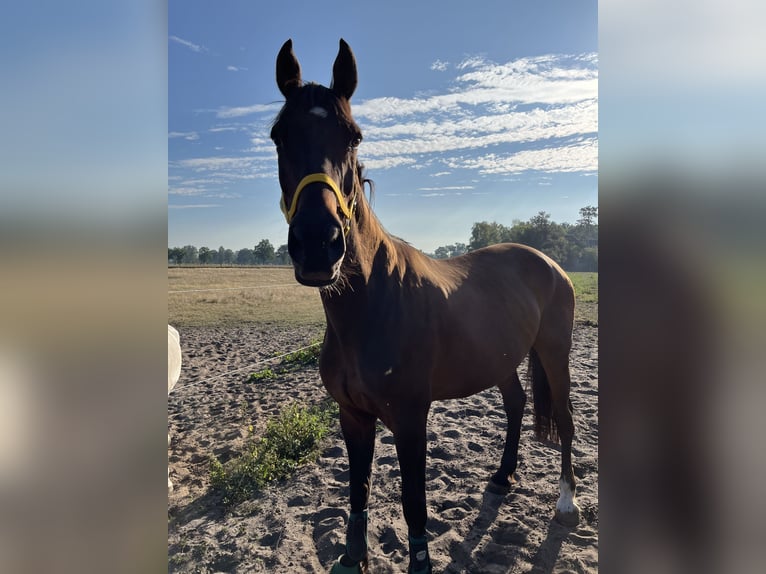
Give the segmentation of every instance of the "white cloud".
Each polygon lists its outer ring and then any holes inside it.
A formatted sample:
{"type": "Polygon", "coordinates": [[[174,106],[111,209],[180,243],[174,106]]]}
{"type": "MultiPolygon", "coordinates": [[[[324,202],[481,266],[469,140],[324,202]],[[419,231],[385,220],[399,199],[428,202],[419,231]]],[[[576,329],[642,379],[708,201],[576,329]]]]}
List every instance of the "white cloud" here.
{"type": "Polygon", "coordinates": [[[468,68],[473,68],[478,67],[484,65],[486,61],[483,57],[479,56],[474,56],[465,59],[459,63],[455,66],[460,70],[468,68]]]}
{"type": "Polygon", "coordinates": [[[282,103],[271,103],[269,104],[256,104],[248,106],[226,107],[226,106],[219,108],[216,112],[216,117],[221,118],[233,118],[260,113],[267,113],[276,114],[281,107],[282,103]]]}
{"type": "MultiPolygon", "coordinates": [[[[454,169],[473,170],[477,174],[506,176],[527,171],[596,173],[598,162],[598,57],[593,54],[553,55],[518,59],[502,64],[492,63],[481,57],[466,58],[457,66],[437,60],[430,66],[435,70],[460,68],[449,90],[434,94],[416,95],[410,98],[381,97],[354,103],[353,112],[365,134],[358,156],[370,171],[401,167],[426,170],[431,177],[452,175],[454,169]]],[[[178,181],[177,187],[191,189],[204,187],[190,183],[202,174],[219,179],[220,183],[203,186],[211,190],[234,181],[276,176],[276,154],[267,127],[281,107],[281,102],[243,106],[223,106],[210,112],[229,121],[207,130],[211,132],[247,131],[251,147],[245,150],[240,144],[235,148],[249,155],[238,157],[218,156],[177,160],[170,165],[175,174],[191,169],[189,177],[178,181]],[[256,117],[245,121],[238,119],[251,115],[256,117]]],[[[472,190],[473,186],[420,188],[419,192],[450,193],[472,190]]],[[[195,132],[173,132],[176,138],[195,132]]]]}
{"type": "Polygon", "coordinates": [[[473,186],[443,186],[441,187],[421,187],[417,189],[420,191],[441,191],[462,190],[471,190],[476,188],[473,186]]]}
{"type": "MultiPolygon", "coordinates": [[[[411,98],[375,98],[354,106],[354,113],[366,134],[359,155],[368,166],[384,169],[403,165],[422,166],[439,154],[463,152],[482,173],[514,173],[518,168],[514,161],[500,162],[499,158],[516,158],[516,162],[537,158],[544,162],[539,167],[555,165],[547,159],[551,147],[561,147],[565,156],[572,153],[571,145],[556,142],[590,139],[595,142],[598,129],[598,60],[596,54],[554,55],[518,59],[504,64],[496,64],[479,57],[468,58],[457,66],[465,72],[456,78],[451,92],[411,98]],[[539,154],[532,156],[530,148],[542,147],[539,154]],[[523,153],[518,151],[520,145],[528,149],[523,153]],[[481,156],[490,159],[481,163],[481,156]]],[[[553,171],[572,169],[571,165],[581,165],[587,172],[596,161],[573,162],[553,168],[553,171]]],[[[463,168],[471,164],[462,162],[463,168]]]]}
{"type": "Polygon", "coordinates": [[[198,196],[204,194],[206,190],[202,189],[188,186],[189,185],[182,185],[169,188],[168,193],[169,195],[188,196],[198,196]]]}
{"type": "Polygon", "coordinates": [[[190,41],[183,39],[173,35],[169,36],[169,40],[173,41],[197,53],[208,50],[205,47],[194,43],[190,41]]]}
{"type": "Polygon", "coordinates": [[[189,141],[195,141],[199,139],[199,135],[195,132],[177,132],[173,131],[168,133],[168,138],[170,139],[179,138],[183,138],[189,141]]]}
{"type": "Polygon", "coordinates": [[[226,69],[229,71],[235,72],[242,71],[246,71],[249,69],[244,67],[238,66],[228,65],[226,69]]]}
{"type": "Polygon", "coordinates": [[[204,158],[192,158],[180,160],[173,163],[178,166],[192,169],[196,171],[213,171],[223,169],[241,169],[251,167],[258,158],[254,157],[206,157],[204,158]]]}
{"type": "Polygon", "coordinates": [[[595,137],[567,145],[555,147],[546,147],[539,149],[523,150],[509,155],[489,154],[475,158],[453,158],[446,160],[445,164],[454,169],[474,169],[483,174],[515,174],[533,170],[547,172],[596,172],[598,168],[598,143],[595,137]]]}
{"type": "Polygon", "coordinates": [[[385,157],[365,159],[361,161],[367,169],[386,169],[406,165],[412,165],[416,163],[416,159],[414,158],[402,156],[392,156],[394,155],[385,157]]]}
{"type": "Polygon", "coordinates": [[[364,158],[378,158],[394,155],[440,153],[461,150],[476,150],[504,144],[518,144],[558,138],[568,138],[597,133],[597,104],[594,100],[573,105],[544,109],[540,108],[512,114],[476,116],[454,121],[417,121],[375,128],[365,140],[360,148],[360,156],[364,158]]]}
{"type": "Polygon", "coordinates": [[[508,112],[518,105],[565,105],[596,99],[598,94],[598,79],[597,60],[593,54],[576,56],[545,56],[515,60],[504,64],[489,63],[480,58],[472,58],[461,63],[458,68],[471,70],[456,78],[454,89],[450,92],[427,97],[405,98],[384,97],[371,99],[354,106],[354,116],[373,122],[384,122],[417,114],[460,115],[469,112],[472,107],[490,106],[499,111],[508,112]]]}
{"type": "Polygon", "coordinates": [[[223,206],[220,204],[187,204],[183,205],[175,204],[169,204],[167,209],[198,209],[217,208],[223,206]]]}

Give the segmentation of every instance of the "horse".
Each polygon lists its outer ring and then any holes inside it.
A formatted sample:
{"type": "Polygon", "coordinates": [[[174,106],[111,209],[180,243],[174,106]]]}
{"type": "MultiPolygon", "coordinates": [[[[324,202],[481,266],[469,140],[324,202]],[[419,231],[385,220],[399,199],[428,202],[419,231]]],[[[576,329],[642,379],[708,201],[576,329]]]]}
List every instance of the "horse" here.
{"type": "MultiPolygon", "coordinates": [[[[180,336],[177,330],[168,324],[168,396],[173,389],[180,378],[182,358],[180,343],[180,336]]],[[[169,466],[168,468],[168,492],[173,491],[173,485],[169,477],[169,466]]],[[[170,437],[168,433],[168,448],[170,445],[170,437]]]]}
{"type": "Polygon", "coordinates": [[[507,417],[506,440],[500,463],[487,488],[498,493],[508,493],[515,472],[523,411],[527,398],[516,369],[528,354],[537,437],[561,442],[560,494],[554,518],[572,527],[580,520],[570,451],[574,433],[570,392],[569,354],[571,349],[574,312],[574,289],[567,275],[553,260],[537,250],[518,244],[497,244],[446,260],[435,260],[384,230],[365,194],[365,184],[374,189],[356,155],[363,133],[352,117],[350,101],[358,83],[356,60],[348,44],[341,38],[330,87],[302,82],[300,65],[287,39],[276,59],[276,83],[286,101],[272,124],[270,136],[276,147],[282,210],[289,226],[288,249],[298,283],[319,288],[327,323],[320,358],[320,377],[328,393],[339,405],[339,418],[349,460],[350,513],[346,528],[345,551],[330,568],[333,574],[365,572],[368,568],[368,504],[377,419],[392,431],[401,472],[401,500],[408,531],[410,574],[433,572],[426,536],[426,426],[431,402],[466,397],[494,386],[499,387],[507,417]]]}

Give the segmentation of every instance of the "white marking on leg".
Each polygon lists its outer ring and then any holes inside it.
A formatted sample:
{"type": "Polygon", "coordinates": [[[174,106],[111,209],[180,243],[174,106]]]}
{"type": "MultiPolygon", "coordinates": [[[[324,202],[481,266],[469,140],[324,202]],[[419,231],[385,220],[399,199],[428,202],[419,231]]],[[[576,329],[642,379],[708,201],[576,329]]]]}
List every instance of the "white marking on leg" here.
{"type": "Polygon", "coordinates": [[[319,106],[315,106],[309,110],[309,113],[313,115],[317,116],[321,118],[326,118],[328,114],[327,110],[319,106]]]}
{"type": "Polygon", "coordinates": [[[557,511],[561,513],[569,513],[578,512],[579,508],[576,503],[575,498],[575,494],[566,480],[561,477],[559,481],[560,491],[560,495],[556,507],[557,511]]]}

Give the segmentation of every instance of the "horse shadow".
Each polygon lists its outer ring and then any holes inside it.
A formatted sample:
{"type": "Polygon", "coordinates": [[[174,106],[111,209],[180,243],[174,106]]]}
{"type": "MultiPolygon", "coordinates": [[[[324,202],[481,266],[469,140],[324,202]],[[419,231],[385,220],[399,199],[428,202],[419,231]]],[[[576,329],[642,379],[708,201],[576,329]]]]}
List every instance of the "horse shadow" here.
{"type": "MultiPolygon", "coordinates": [[[[522,557],[523,550],[527,546],[527,532],[517,528],[507,527],[490,533],[490,528],[495,524],[501,505],[512,502],[515,496],[512,492],[504,496],[485,488],[479,512],[463,541],[453,543],[450,549],[451,562],[443,568],[445,573],[465,571],[466,566],[473,564],[478,566],[491,560],[481,554],[488,552],[486,548],[474,556],[475,551],[489,534],[494,543],[505,547],[504,561],[509,568],[522,557]]],[[[530,559],[532,565],[531,574],[551,574],[558,558],[563,542],[573,530],[559,523],[551,517],[546,536],[530,559]]]]}

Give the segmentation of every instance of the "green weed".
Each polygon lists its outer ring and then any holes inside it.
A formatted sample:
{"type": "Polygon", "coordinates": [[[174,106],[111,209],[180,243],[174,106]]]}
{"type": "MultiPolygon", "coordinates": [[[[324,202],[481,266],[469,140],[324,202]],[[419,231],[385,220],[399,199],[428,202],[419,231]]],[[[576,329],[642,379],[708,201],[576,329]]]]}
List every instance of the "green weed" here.
{"type": "Polygon", "coordinates": [[[251,374],[249,378],[250,382],[256,382],[275,379],[282,373],[278,373],[269,368],[251,374]]]}
{"type": "Polygon", "coordinates": [[[298,369],[318,366],[321,349],[321,343],[315,340],[311,345],[306,348],[288,354],[282,358],[278,366],[273,369],[267,368],[250,375],[248,380],[251,382],[257,382],[271,380],[277,378],[282,375],[298,369]]]}
{"type": "Polygon", "coordinates": [[[300,466],[315,460],[321,449],[321,441],[331,431],[332,421],[337,420],[337,406],[333,407],[329,401],[320,406],[304,407],[293,405],[285,409],[274,419],[268,422],[264,437],[254,438],[243,454],[223,464],[217,458],[210,461],[210,479],[212,488],[222,494],[224,505],[232,506],[248,499],[271,482],[286,479],[300,466]]]}
{"type": "Polygon", "coordinates": [[[321,351],[321,341],[314,341],[311,345],[306,348],[296,351],[285,356],[282,361],[282,364],[289,367],[308,366],[314,366],[318,365],[321,351]]]}

